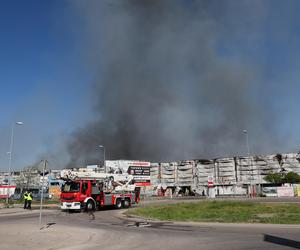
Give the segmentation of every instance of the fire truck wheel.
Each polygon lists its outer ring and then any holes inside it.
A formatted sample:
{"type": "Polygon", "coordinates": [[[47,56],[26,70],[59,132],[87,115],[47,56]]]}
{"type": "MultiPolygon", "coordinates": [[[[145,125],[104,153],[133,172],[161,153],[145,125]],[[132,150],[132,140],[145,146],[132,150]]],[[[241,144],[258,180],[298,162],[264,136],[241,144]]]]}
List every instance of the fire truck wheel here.
{"type": "Polygon", "coordinates": [[[86,204],[85,209],[87,211],[91,211],[95,210],[95,205],[93,201],[92,200],[88,200],[86,204]]]}
{"type": "Polygon", "coordinates": [[[121,199],[117,199],[116,202],[115,207],[119,209],[122,208],[122,203],[121,199]]]}
{"type": "Polygon", "coordinates": [[[129,199],[125,199],[123,203],[123,207],[125,208],[129,208],[131,204],[129,199]]]}

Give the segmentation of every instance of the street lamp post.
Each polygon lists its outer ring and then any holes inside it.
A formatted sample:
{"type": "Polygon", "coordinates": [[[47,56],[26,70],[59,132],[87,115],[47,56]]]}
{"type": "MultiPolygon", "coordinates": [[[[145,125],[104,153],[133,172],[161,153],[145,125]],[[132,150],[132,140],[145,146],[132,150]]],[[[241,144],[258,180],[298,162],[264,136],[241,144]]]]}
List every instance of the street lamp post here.
{"type": "Polygon", "coordinates": [[[243,134],[244,133],[246,137],[246,141],[247,151],[248,159],[250,162],[248,163],[249,165],[249,172],[251,172],[250,179],[250,197],[252,197],[252,193],[251,195],[252,189],[252,165],[250,160],[250,150],[249,143],[248,132],[247,130],[243,130],[243,134]]]}
{"type": "Polygon", "coordinates": [[[106,174],[106,166],[105,153],[105,147],[102,145],[98,145],[98,147],[103,148],[103,157],[104,171],[106,174]]]}
{"type": "Polygon", "coordinates": [[[47,162],[48,164],[47,160],[45,160],[43,161],[44,165],[43,163],[42,174],[41,190],[40,205],[39,221],[39,226],[41,230],[42,214],[43,198],[44,192],[44,185],[45,173],[47,166],[47,162]]]}
{"type": "Polygon", "coordinates": [[[14,129],[15,125],[23,125],[25,124],[21,121],[20,121],[13,123],[11,129],[10,147],[9,156],[9,171],[8,182],[7,195],[6,202],[8,205],[9,195],[9,191],[11,183],[11,167],[12,159],[13,149],[14,133],[14,129]]]}

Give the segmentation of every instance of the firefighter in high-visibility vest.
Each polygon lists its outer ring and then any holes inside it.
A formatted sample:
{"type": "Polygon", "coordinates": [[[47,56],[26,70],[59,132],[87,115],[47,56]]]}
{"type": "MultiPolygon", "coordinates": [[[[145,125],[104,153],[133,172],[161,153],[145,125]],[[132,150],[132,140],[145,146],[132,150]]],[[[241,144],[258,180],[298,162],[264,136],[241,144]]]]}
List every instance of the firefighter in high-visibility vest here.
{"type": "Polygon", "coordinates": [[[24,209],[27,209],[28,203],[28,193],[26,190],[24,194],[23,193],[24,205],[24,209]]]}
{"type": "Polygon", "coordinates": [[[29,191],[27,198],[27,200],[28,206],[27,204],[27,209],[31,209],[31,205],[32,201],[33,197],[32,199],[32,195],[29,191]]]}

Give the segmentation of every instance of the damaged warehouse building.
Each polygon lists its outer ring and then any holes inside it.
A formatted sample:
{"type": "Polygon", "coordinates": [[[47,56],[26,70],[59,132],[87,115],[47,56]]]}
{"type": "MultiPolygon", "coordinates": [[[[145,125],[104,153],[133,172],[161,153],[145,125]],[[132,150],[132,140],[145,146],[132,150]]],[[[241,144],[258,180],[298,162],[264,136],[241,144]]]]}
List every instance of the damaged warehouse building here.
{"type": "Polygon", "coordinates": [[[288,153],[286,154],[281,154],[265,155],[245,157],[234,157],[211,159],[204,159],[164,163],[151,163],[151,179],[152,189],[145,191],[146,193],[153,192],[153,195],[171,195],[180,193],[185,194],[189,194],[193,193],[201,195],[207,195],[209,186],[208,179],[213,180],[213,186],[216,195],[247,195],[251,194],[255,195],[261,192],[262,187],[271,186],[265,181],[264,177],[271,173],[283,173],[294,172],[300,175],[300,153],[288,153]]]}
{"type": "MultiPolygon", "coordinates": [[[[269,173],[275,173],[286,174],[290,172],[300,174],[300,153],[287,153],[283,154],[261,155],[245,157],[230,157],[211,159],[201,159],[172,162],[150,163],[150,162],[126,160],[106,160],[106,169],[108,173],[135,173],[136,177],[146,180],[145,185],[142,185],[141,194],[147,196],[158,196],[197,195],[210,196],[209,192],[213,191],[216,196],[230,196],[239,195],[243,196],[252,195],[265,194],[269,196],[279,196],[278,189],[281,184],[275,185],[266,181],[265,178],[269,173]]],[[[49,197],[59,197],[60,191],[63,181],[59,179],[59,173],[63,170],[51,170],[45,177],[43,182],[39,171],[34,168],[26,168],[25,170],[17,172],[12,172],[11,184],[15,186],[15,197],[21,198],[21,194],[25,189],[29,189],[38,195],[42,182],[49,197]]],[[[95,171],[104,172],[104,166],[96,165],[82,168],[73,168],[79,171],[95,171]]],[[[8,182],[8,173],[4,172],[0,174],[0,184],[4,190],[8,182]]],[[[300,184],[296,184],[291,188],[295,190],[287,196],[294,196],[294,192],[300,197],[300,184]]],[[[3,194],[8,194],[5,190],[3,194]]]]}

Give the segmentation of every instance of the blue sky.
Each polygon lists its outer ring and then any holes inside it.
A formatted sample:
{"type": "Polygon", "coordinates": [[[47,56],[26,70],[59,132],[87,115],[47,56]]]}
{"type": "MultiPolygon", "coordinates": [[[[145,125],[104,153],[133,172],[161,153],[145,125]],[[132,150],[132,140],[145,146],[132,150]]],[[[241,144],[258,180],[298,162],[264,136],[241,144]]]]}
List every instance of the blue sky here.
{"type": "Polygon", "coordinates": [[[15,134],[13,160],[13,168],[19,169],[25,165],[29,165],[39,159],[40,155],[52,147],[58,147],[65,135],[83,124],[89,112],[88,101],[88,95],[86,87],[89,77],[85,72],[84,66],[81,62],[80,51],[78,47],[78,35],[74,32],[71,21],[73,12],[65,1],[2,1],[0,9],[0,31],[1,35],[0,46],[0,80],[1,84],[0,101],[0,135],[1,139],[0,148],[0,169],[6,170],[8,161],[9,141],[11,124],[19,120],[24,121],[25,125],[15,127],[15,134]]]}
{"type": "MultiPolygon", "coordinates": [[[[86,18],[72,1],[53,0],[49,1],[30,0],[24,1],[7,1],[0,1],[0,81],[1,85],[0,98],[0,170],[5,171],[8,167],[9,138],[12,124],[16,121],[22,120],[26,125],[15,128],[15,134],[13,158],[13,169],[20,169],[41,159],[44,153],[50,151],[63,153],[65,140],[71,132],[85,125],[93,116],[93,103],[90,86],[94,73],[85,59],[87,53],[83,48],[87,38],[82,37],[86,32],[83,19],[86,18]]],[[[300,91],[299,77],[300,67],[300,15],[300,1],[239,1],[228,1],[227,9],[218,10],[218,3],[214,7],[220,13],[220,17],[213,17],[222,23],[219,27],[215,46],[220,56],[227,60],[250,66],[256,76],[249,95],[255,104],[268,111],[272,116],[275,131],[282,140],[269,151],[279,150],[284,151],[298,151],[300,143],[299,123],[300,91]],[[234,16],[230,15],[235,7],[237,10],[234,16]]],[[[251,148],[255,148],[255,144],[260,143],[258,138],[250,138],[251,148]]]]}

